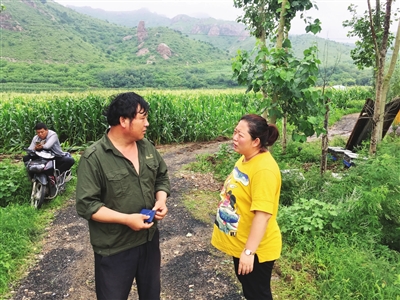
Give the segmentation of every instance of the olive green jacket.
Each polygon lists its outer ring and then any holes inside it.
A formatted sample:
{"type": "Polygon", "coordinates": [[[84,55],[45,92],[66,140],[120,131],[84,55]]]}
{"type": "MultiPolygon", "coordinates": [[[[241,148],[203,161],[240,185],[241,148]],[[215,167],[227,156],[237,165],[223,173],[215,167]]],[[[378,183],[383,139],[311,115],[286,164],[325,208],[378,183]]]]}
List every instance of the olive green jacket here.
{"type": "Polygon", "coordinates": [[[142,208],[152,209],[155,204],[155,193],[159,191],[165,191],[169,196],[170,192],[170,184],[166,164],[154,146],[146,139],[137,141],[140,169],[138,174],[130,161],[121,154],[113,145],[106,134],[101,139],[89,147],[80,158],[77,173],[78,179],[76,191],[76,208],[79,215],[88,220],[91,243],[95,252],[103,256],[111,255],[143,244],[151,240],[157,227],[157,221],[149,230],[134,231],[124,224],[102,223],[92,220],[91,216],[103,206],[122,213],[139,213],[142,208]]]}

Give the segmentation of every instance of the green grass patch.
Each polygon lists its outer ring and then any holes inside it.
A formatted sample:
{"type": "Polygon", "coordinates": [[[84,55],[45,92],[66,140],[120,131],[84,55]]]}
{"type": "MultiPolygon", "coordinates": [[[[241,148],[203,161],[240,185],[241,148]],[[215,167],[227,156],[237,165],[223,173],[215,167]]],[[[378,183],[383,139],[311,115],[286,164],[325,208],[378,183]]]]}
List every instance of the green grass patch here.
{"type": "MultiPolygon", "coordinates": [[[[39,211],[30,205],[30,191],[31,185],[26,175],[22,162],[16,163],[7,160],[0,163],[0,170],[19,170],[16,177],[11,171],[8,180],[1,180],[0,188],[9,187],[3,182],[20,182],[24,187],[13,192],[13,189],[6,189],[6,193],[7,197],[11,197],[14,201],[4,201],[8,204],[4,207],[0,207],[0,236],[2,237],[0,245],[0,299],[9,299],[8,294],[13,284],[17,282],[24,276],[25,272],[35,261],[35,257],[40,251],[42,246],[41,242],[46,228],[50,225],[54,217],[54,213],[58,211],[75,193],[76,178],[73,178],[67,185],[66,191],[54,199],[45,202],[39,211]]],[[[73,168],[73,174],[76,174],[77,162],[73,168]]],[[[75,159],[79,158],[74,154],[75,159]]]]}
{"type": "Polygon", "coordinates": [[[212,223],[213,218],[215,217],[217,205],[219,201],[219,192],[206,191],[196,190],[192,190],[190,193],[186,194],[183,200],[184,205],[195,219],[199,220],[205,223],[212,223]]]}
{"type": "Polygon", "coordinates": [[[2,240],[0,244],[0,295],[3,295],[8,289],[9,282],[19,279],[27,265],[27,261],[31,260],[33,255],[37,253],[40,249],[38,243],[42,236],[45,227],[52,219],[45,213],[39,212],[33,207],[26,205],[19,205],[15,204],[0,209],[1,229],[0,229],[2,240]]]}
{"type": "MultiPolygon", "coordinates": [[[[400,169],[400,138],[390,134],[378,145],[378,154],[372,157],[368,156],[368,145],[358,151],[359,157],[356,161],[356,166],[346,169],[341,161],[328,161],[328,172],[321,176],[319,169],[321,150],[318,142],[299,144],[290,141],[285,154],[281,151],[279,143],[273,149],[273,155],[282,169],[291,171],[282,173],[281,205],[278,215],[278,220],[283,236],[283,249],[281,258],[277,261],[276,270],[280,278],[272,281],[273,294],[279,299],[388,299],[400,300],[400,201],[400,179],[398,170],[400,169]]],[[[197,157],[197,162],[190,164],[188,168],[193,171],[204,172],[214,172],[215,177],[223,181],[231,171],[237,158],[225,145],[217,153],[197,157]]],[[[331,143],[343,147],[346,140],[337,138],[331,143]]]]}

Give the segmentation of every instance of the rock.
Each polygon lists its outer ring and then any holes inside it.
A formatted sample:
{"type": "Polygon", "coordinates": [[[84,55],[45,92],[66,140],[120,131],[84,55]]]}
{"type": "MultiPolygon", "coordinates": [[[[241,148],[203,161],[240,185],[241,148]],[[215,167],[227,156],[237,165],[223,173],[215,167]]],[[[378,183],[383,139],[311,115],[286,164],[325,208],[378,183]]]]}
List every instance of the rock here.
{"type": "Polygon", "coordinates": [[[168,59],[172,56],[172,52],[171,50],[166,44],[162,43],[160,44],[159,44],[157,48],[157,52],[161,55],[163,59],[168,59]]]}
{"type": "Polygon", "coordinates": [[[215,26],[212,26],[208,33],[208,36],[219,36],[220,34],[220,32],[219,27],[214,25],[215,26]]]}
{"type": "Polygon", "coordinates": [[[137,38],[139,43],[141,43],[145,40],[147,39],[148,35],[147,31],[145,27],[145,23],[144,21],[140,21],[138,25],[137,32],[137,38]]]}
{"type": "Polygon", "coordinates": [[[139,50],[136,54],[138,56],[142,56],[148,53],[149,53],[149,52],[148,48],[143,48],[139,50]]]}
{"type": "Polygon", "coordinates": [[[123,41],[129,40],[133,38],[133,35],[130,35],[123,37],[123,41]]]}

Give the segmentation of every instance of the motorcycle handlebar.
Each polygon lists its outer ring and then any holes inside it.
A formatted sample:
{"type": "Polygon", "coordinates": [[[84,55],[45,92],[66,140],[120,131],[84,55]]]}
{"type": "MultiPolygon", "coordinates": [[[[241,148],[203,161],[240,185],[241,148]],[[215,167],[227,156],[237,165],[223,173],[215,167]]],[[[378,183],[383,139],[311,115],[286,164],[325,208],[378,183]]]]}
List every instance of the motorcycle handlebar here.
{"type": "Polygon", "coordinates": [[[28,148],[24,148],[24,150],[29,154],[27,155],[33,156],[35,155],[40,157],[42,158],[49,159],[53,159],[55,156],[52,152],[44,150],[40,151],[38,151],[32,150],[28,148]]]}

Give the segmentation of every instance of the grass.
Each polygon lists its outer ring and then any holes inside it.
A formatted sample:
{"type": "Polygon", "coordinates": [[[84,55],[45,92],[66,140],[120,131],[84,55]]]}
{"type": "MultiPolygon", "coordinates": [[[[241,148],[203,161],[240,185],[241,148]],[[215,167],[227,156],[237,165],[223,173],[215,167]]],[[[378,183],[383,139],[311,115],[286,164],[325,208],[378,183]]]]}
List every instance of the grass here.
{"type": "Polygon", "coordinates": [[[185,206],[191,213],[194,218],[201,221],[205,223],[210,223],[210,219],[211,221],[215,215],[216,211],[216,204],[219,198],[219,192],[215,192],[198,190],[194,190],[187,194],[186,194],[183,200],[185,206]]]}
{"type": "MultiPolygon", "coordinates": [[[[23,189],[26,199],[25,203],[11,204],[0,208],[0,221],[1,219],[0,234],[2,241],[0,244],[0,299],[8,299],[10,295],[8,295],[13,283],[17,283],[25,274],[28,269],[36,262],[36,255],[40,252],[42,245],[42,240],[47,228],[53,220],[55,212],[65,205],[66,201],[70,199],[75,192],[76,178],[73,178],[68,184],[65,192],[49,202],[45,202],[40,210],[31,207],[29,201],[30,193],[30,189],[23,189]]],[[[28,181],[25,174],[19,179],[28,181]]]]}
{"type": "MultiPolygon", "coordinates": [[[[281,167],[298,168],[305,178],[283,175],[281,203],[278,219],[283,235],[283,248],[281,258],[277,261],[275,269],[280,279],[272,281],[273,293],[277,299],[378,299],[389,299],[400,300],[400,240],[398,234],[400,227],[400,214],[399,189],[400,179],[397,175],[400,167],[400,137],[387,136],[379,146],[377,157],[368,157],[367,149],[359,151],[360,156],[369,158],[359,162],[356,167],[347,169],[339,162],[330,162],[330,168],[324,176],[319,175],[319,143],[310,143],[299,145],[295,143],[290,143],[287,154],[283,156],[277,144],[273,154],[281,167]],[[341,180],[332,176],[333,171],[341,175],[341,180]]],[[[226,148],[221,148],[217,154],[199,156],[196,162],[189,165],[189,169],[195,172],[214,172],[214,177],[224,181],[237,157],[226,148]]],[[[184,203],[196,218],[206,221],[213,210],[210,205],[218,206],[218,197],[213,202],[201,195],[188,200],[184,203]]],[[[344,140],[336,139],[335,143],[342,147],[344,140]]]]}
{"type": "MultiPolygon", "coordinates": [[[[378,242],[387,238],[386,243],[392,239],[394,247],[398,236],[400,209],[395,197],[399,194],[399,178],[391,175],[400,169],[399,144],[398,139],[387,136],[378,151],[379,157],[345,171],[342,166],[330,162],[331,169],[341,173],[344,179],[340,181],[332,179],[330,170],[325,177],[318,176],[320,150],[318,142],[305,144],[289,143],[286,155],[282,154],[278,144],[272,151],[282,170],[298,168],[307,180],[296,177],[283,177],[282,204],[280,214],[288,216],[288,229],[284,235],[284,247],[281,258],[278,262],[282,275],[281,279],[273,282],[274,293],[282,299],[345,299],[372,293],[371,299],[395,299],[400,292],[399,255],[378,242]],[[335,217],[329,211],[336,207],[341,208],[339,227],[330,226],[335,217]],[[352,270],[358,266],[361,272],[369,272],[387,266],[388,272],[376,271],[366,279],[352,270]],[[306,226],[294,229],[290,218],[297,218],[306,226]],[[361,290],[350,282],[345,285],[346,280],[358,282],[358,276],[367,282],[359,282],[361,290]],[[340,259],[344,254],[350,261],[340,259]],[[338,235],[338,228],[346,234],[338,235]],[[364,263],[369,254],[370,262],[364,263]],[[380,224],[384,230],[380,233],[380,224]],[[304,209],[308,202],[309,209],[304,209]]],[[[1,105],[10,109],[2,109],[4,124],[9,126],[3,130],[3,134],[9,134],[12,129],[18,129],[17,138],[2,137],[8,144],[7,151],[16,152],[32,138],[31,128],[38,116],[48,117],[58,133],[65,136],[63,147],[75,147],[79,149],[104,133],[105,128],[101,116],[102,106],[112,91],[101,93],[24,95],[3,94],[1,105]],[[48,101],[59,105],[49,111],[48,101]],[[61,123],[68,127],[63,134],[61,123]]],[[[243,92],[235,90],[231,93],[221,93],[218,98],[206,92],[196,92],[196,97],[177,91],[165,93],[154,92],[142,93],[153,103],[154,115],[158,112],[158,117],[151,120],[156,141],[171,136],[169,142],[201,139],[205,136],[210,139],[216,134],[229,136],[238,117],[253,109],[258,100],[239,96],[243,92]],[[163,135],[158,132],[160,128],[167,130],[163,135]]],[[[69,184],[67,193],[55,199],[38,211],[32,209],[24,196],[30,194],[29,188],[9,186],[3,183],[23,182],[24,178],[22,172],[11,173],[6,167],[1,175],[1,188],[5,187],[6,199],[21,199],[1,209],[1,236],[6,237],[0,248],[0,298],[7,292],[9,282],[19,279],[40,249],[40,241],[45,228],[51,222],[54,211],[60,208],[73,193],[74,180],[69,184]],[[21,225],[21,220],[26,220],[27,225],[21,225]]],[[[223,181],[239,156],[225,145],[213,156],[199,156],[197,162],[187,167],[193,171],[213,173],[216,180],[223,181]]],[[[217,192],[206,192],[197,190],[183,200],[196,219],[212,223],[219,197],[217,192]]],[[[359,112],[364,101],[345,103],[346,108],[335,110],[334,119],[353,110],[359,112]]],[[[344,139],[335,139],[331,145],[344,146],[344,139]]]]}

